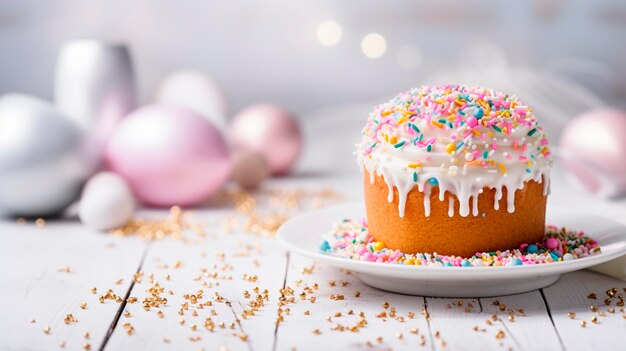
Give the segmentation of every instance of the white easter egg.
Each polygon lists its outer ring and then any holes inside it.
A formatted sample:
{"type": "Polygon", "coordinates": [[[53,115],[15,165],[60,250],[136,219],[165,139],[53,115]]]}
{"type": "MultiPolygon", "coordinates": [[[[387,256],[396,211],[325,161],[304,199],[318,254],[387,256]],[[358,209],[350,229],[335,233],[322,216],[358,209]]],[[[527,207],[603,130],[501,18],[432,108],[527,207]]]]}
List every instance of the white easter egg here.
{"type": "Polygon", "coordinates": [[[156,94],[156,102],[165,105],[171,105],[185,108],[201,115],[206,118],[221,131],[224,131],[227,124],[226,120],[227,112],[227,105],[225,97],[217,83],[204,74],[196,71],[185,70],[175,72],[166,77],[161,83],[156,94]]]}
{"type": "Polygon", "coordinates": [[[16,216],[30,217],[55,215],[62,211],[79,197],[82,184],[91,171],[92,164],[84,154],[82,133],[76,125],[43,100],[22,94],[8,94],[0,97],[0,211],[16,216]]]}
{"type": "Polygon", "coordinates": [[[102,172],[93,176],[87,183],[83,191],[79,206],[79,218],[84,225],[92,229],[103,231],[121,227],[133,218],[135,207],[135,201],[130,188],[126,181],[120,176],[111,172],[102,172]]]}

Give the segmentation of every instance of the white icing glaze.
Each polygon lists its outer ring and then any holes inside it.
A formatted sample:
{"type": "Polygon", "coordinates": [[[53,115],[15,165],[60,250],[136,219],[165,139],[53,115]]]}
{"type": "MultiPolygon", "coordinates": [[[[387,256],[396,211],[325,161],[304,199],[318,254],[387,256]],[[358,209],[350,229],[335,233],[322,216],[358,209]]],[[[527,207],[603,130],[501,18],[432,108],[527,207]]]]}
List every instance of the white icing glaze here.
{"type": "MultiPolygon", "coordinates": [[[[374,182],[376,176],[382,176],[388,187],[388,201],[393,203],[395,187],[398,194],[398,215],[403,218],[408,193],[414,188],[424,193],[425,216],[430,216],[430,199],[431,187],[439,186],[439,200],[444,201],[446,191],[455,196],[459,203],[459,215],[465,217],[469,215],[471,206],[473,216],[480,215],[478,197],[483,188],[495,189],[494,209],[499,210],[504,188],[506,191],[506,210],[510,213],[515,211],[515,191],[524,188],[526,182],[533,181],[543,184],[543,195],[547,196],[550,189],[549,171],[552,164],[549,154],[542,150],[547,143],[542,129],[535,123],[522,124],[518,124],[507,133],[490,133],[493,129],[479,125],[475,130],[480,131],[479,135],[473,134],[468,125],[463,123],[455,128],[443,129],[431,124],[429,119],[416,119],[410,122],[419,128],[419,134],[423,140],[433,140],[430,153],[422,144],[406,143],[398,147],[389,142],[384,142],[381,130],[402,140],[412,131],[402,125],[396,125],[380,127],[374,132],[369,131],[372,119],[395,103],[393,99],[390,103],[381,105],[372,114],[364,132],[364,138],[357,146],[358,161],[362,170],[367,170],[370,175],[370,182],[374,182]],[[446,151],[446,145],[453,143],[457,145],[462,140],[461,147],[450,153],[446,151]],[[480,167],[474,164],[481,160],[490,161],[480,167]],[[435,179],[437,183],[431,184],[430,179],[435,179]],[[489,155],[485,159],[483,155],[485,151],[489,155]]],[[[448,215],[454,216],[455,198],[450,197],[448,215]]]]}

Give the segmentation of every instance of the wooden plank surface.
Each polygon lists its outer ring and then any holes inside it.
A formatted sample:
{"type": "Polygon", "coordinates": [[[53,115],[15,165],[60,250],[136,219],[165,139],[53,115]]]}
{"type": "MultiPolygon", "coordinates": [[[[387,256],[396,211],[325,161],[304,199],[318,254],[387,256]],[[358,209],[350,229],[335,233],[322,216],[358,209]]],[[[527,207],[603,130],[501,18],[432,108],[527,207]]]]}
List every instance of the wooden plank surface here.
{"type": "Polygon", "coordinates": [[[523,350],[523,349],[536,350],[557,350],[562,349],[560,338],[553,325],[546,305],[540,291],[533,291],[528,293],[492,298],[482,298],[480,299],[484,314],[493,316],[497,315],[499,323],[493,323],[494,327],[500,325],[504,328],[506,341],[515,345],[514,349],[523,350]]]}
{"type": "Polygon", "coordinates": [[[277,350],[284,350],[319,350],[362,349],[370,347],[377,349],[430,349],[430,335],[427,321],[422,314],[424,299],[420,297],[397,294],[370,288],[359,281],[353,273],[322,264],[315,264],[310,260],[297,255],[291,255],[287,274],[286,285],[294,290],[295,302],[287,305],[291,312],[284,315],[284,321],[280,324],[277,335],[277,350]],[[353,331],[351,327],[358,326],[360,321],[362,326],[353,331]],[[302,291],[307,294],[301,297],[302,291]]]}
{"type": "Polygon", "coordinates": [[[14,222],[2,221],[0,225],[0,263],[1,269],[0,300],[0,309],[2,316],[0,320],[0,350],[45,350],[58,349],[62,345],[69,349],[97,348],[102,342],[121,304],[113,300],[107,300],[102,304],[98,298],[110,288],[118,296],[124,296],[130,285],[129,279],[116,283],[118,279],[132,275],[138,268],[145,249],[145,243],[135,238],[117,238],[90,231],[74,221],[50,223],[43,228],[37,228],[34,224],[18,225],[14,222]],[[98,290],[95,295],[91,290],[94,286],[98,290]],[[85,302],[85,309],[80,307],[85,302]],[[74,316],[75,322],[68,314],[74,316]],[[44,332],[49,327],[49,333],[44,332]],[[88,338],[83,333],[89,333],[88,338]]]}
{"type": "Polygon", "coordinates": [[[427,310],[430,315],[430,325],[434,341],[434,346],[436,350],[455,349],[510,350],[558,350],[562,348],[557,334],[552,324],[540,292],[536,291],[528,293],[501,297],[469,299],[426,298],[427,310]]]}
{"type": "MultiPolygon", "coordinates": [[[[626,320],[617,295],[626,295],[626,283],[586,271],[567,274],[556,284],[541,291],[502,297],[474,299],[447,299],[401,295],[370,288],[359,281],[354,274],[295,255],[288,255],[267,232],[279,218],[264,214],[268,206],[287,215],[319,205],[324,200],[313,192],[306,196],[290,194],[278,201],[275,193],[267,193],[253,203],[220,204],[195,213],[203,226],[202,235],[145,242],[138,237],[118,237],[89,231],[73,220],[56,220],[39,229],[34,224],[18,225],[13,221],[0,222],[0,278],[3,283],[0,287],[0,350],[58,350],[62,341],[68,350],[83,349],[88,342],[90,349],[121,350],[317,350],[322,349],[423,350],[451,350],[471,348],[485,350],[560,350],[618,349],[626,343],[626,320]],[[128,295],[130,301],[98,300],[109,289],[122,300],[128,295]],[[618,288],[607,307],[604,301],[610,288],[618,288]],[[79,322],[63,322],[70,312],[79,322]],[[597,294],[596,301],[586,297],[593,292],[597,294]]],[[[143,211],[142,216],[165,217],[165,211],[143,211]]],[[[299,180],[284,188],[307,189],[305,181],[299,180]]]]}
{"type": "Polygon", "coordinates": [[[283,283],[286,260],[286,254],[273,239],[238,233],[209,235],[201,243],[187,243],[172,239],[161,240],[153,243],[142,267],[143,279],[132,288],[131,296],[138,298],[138,303],[126,305],[125,309],[133,315],[120,320],[133,326],[133,334],[128,334],[128,328],[116,328],[106,348],[115,350],[124,349],[174,350],[187,349],[214,349],[222,347],[232,350],[251,349],[267,350],[273,347],[275,327],[273,323],[276,313],[276,297],[283,283]],[[146,311],[141,302],[152,295],[149,290],[157,285],[164,289],[161,297],[167,298],[167,303],[146,311]],[[264,306],[249,316],[243,317],[244,310],[250,310],[248,304],[256,299],[257,294],[264,296],[264,290],[268,290],[268,299],[263,301],[264,306]],[[196,299],[185,297],[195,295],[196,299]]]}
{"type": "Polygon", "coordinates": [[[623,349],[626,344],[626,316],[623,303],[619,303],[618,295],[626,296],[626,282],[588,271],[579,271],[562,276],[558,283],[543,290],[546,302],[549,306],[553,321],[565,347],[570,350],[612,350],[623,349]],[[606,292],[611,289],[616,289],[616,293],[611,298],[606,292]],[[596,299],[590,298],[594,296],[589,294],[596,294],[596,299]],[[581,324],[585,324],[584,328],[581,324]]]}
{"type": "Polygon", "coordinates": [[[434,342],[434,347],[436,350],[443,349],[453,349],[470,348],[493,349],[499,343],[503,343],[503,346],[507,346],[505,350],[512,346],[509,339],[496,340],[496,333],[504,328],[497,322],[492,326],[485,323],[488,319],[491,324],[491,316],[488,314],[483,314],[479,299],[459,299],[437,298],[426,298],[427,310],[430,316],[430,325],[434,342]],[[481,328],[478,330],[473,330],[476,328],[481,328]]]}

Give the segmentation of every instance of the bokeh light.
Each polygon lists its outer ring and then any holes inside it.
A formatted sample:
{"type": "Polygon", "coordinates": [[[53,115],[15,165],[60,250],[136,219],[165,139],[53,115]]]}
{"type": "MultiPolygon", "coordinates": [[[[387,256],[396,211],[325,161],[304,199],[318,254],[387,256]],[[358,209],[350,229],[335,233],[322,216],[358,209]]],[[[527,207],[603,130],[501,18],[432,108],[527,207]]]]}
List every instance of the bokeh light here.
{"type": "Polygon", "coordinates": [[[321,23],[318,27],[317,32],[317,36],[320,43],[326,46],[333,46],[337,44],[341,40],[343,32],[342,28],[340,24],[334,21],[329,20],[321,23]]]}
{"type": "Polygon", "coordinates": [[[370,33],[363,38],[361,42],[361,47],[362,51],[366,57],[373,59],[381,57],[385,53],[386,49],[386,42],[385,38],[381,35],[377,33],[370,33]]]}

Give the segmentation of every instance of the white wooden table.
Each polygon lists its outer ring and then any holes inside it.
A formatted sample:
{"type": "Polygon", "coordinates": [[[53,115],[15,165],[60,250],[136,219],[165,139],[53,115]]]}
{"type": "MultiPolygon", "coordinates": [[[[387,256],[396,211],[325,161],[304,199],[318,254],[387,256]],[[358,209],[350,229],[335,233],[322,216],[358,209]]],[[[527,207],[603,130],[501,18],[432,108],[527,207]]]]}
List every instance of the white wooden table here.
{"type": "MultiPolygon", "coordinates": [[[[272,237],[246,232],[242,224],[250,215],[237,213],[224,202],[195,212],[194,218],[205,222],[206,236],[185,241],[171,238],[147,242],[137,237],[122,237],[90,231],[71,218],[49,221],[40,229],[32,221],[22,225],[5,218],[0,225],[0,350],[82,350],[332,350],[336,349],[515,350],[619,350],[626,346],[626,315],[614,297],[605,305],[607,289],[617,288],[619,294],[626,295],[626,282],[587,271],[566,274],[555,284],[543,290],[512,296],[472,299],[450,299],[399,295],[367,287],[349,272],[312,262],[284,251],[272,237]],[[145,308],[143,302],[147,297],[150,308],[145,308]],[[587,298],[593,292],[597,299],[587,298]]],[[[311,195],[302,197],[298,208],[304,210],[322,202],[317,189],[323,184],[344,192],[344,199],[358,198],[360,183],[352,178],[326,180],[314,179],[282,179],[267,186],[273,189],[313,189],[311,195]]],[[[142,215],[157,218],[167,216],[167,211],[142,211],[142,215]]],[[[256,203],[263,212],[276,205],[275,199],[256,203]]]]}

